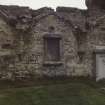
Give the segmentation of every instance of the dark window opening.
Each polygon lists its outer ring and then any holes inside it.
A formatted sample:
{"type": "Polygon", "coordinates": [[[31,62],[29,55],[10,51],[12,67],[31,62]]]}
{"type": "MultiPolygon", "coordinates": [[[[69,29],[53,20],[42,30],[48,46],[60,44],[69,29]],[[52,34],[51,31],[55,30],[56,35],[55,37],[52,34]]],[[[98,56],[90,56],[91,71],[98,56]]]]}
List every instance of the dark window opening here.
{"type": "Polygon", "coordinates": [[[54,38],[50,37],[52,38],[45,38],[44,41],[44,48],[45,52],[44,53],[46,62],[47,61],[60,61],[60,39],[58,38],[54,38]]]}
{"type": "Polygon", "coordinates": [[[94,5],[100,8],[101,9],[105,9],[105,0],[93,0],[94,5]]]}
{"type": "Polygon", "coordinates": [[[22,54],[18,54],[18,57],[19,61],[22,61],[22,54]]]}
{"type": "Polygon", "coordinates": [[[84,57],[85,56],[85,52],[78,52],[79,59],[79,63],[83,63],[84,57]]]}
{"type": "Polygon", "coordinates": [[[0,47],[2,47],[2,49],[11,49],[12,48],[11,44],[4,44],[0,47]]]}

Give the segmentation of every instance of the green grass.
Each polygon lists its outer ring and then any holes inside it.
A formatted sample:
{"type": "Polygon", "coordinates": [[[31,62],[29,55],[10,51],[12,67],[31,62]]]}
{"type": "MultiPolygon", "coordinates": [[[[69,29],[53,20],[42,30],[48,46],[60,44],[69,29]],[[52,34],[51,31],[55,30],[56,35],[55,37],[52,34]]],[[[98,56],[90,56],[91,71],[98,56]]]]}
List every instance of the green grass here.
{"type": "Polygon", "coordinates": [[[35,86],[35,84],[34,82],[34,86],[28,87],[15,88],[12,86],[8,86],[8,88],[4,88],[4,90],[2,85],[0,91],[0,105],[105,105],[105,91],[100,89],[102,88],[100,87],[104,87],[105,85],[101,83],[95,83],[94,81],[88,80],[81,80],[76,79],[72,80],[50,80],[46,82],[43,82],[43,85],[39,84],[35,86]]]}

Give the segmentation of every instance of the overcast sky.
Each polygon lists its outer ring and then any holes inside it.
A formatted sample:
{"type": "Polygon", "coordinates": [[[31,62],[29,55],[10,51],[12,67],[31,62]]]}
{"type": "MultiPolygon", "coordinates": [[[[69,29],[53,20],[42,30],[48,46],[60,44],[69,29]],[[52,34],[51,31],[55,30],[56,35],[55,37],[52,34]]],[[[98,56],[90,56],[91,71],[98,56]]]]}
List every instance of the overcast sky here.
{"type": "Polygon", "coordinates": [[[31,8],[36,9],[47,6],[47,7],[51,7],[55,9],[57,6],[62,6],[71,7],[75,7],[79,8],[84,9],[86,8],[85,4],[85,0],[0,0],[0,4],[5,5],[16,5],[25,6],[29,6],[31,8]]]}

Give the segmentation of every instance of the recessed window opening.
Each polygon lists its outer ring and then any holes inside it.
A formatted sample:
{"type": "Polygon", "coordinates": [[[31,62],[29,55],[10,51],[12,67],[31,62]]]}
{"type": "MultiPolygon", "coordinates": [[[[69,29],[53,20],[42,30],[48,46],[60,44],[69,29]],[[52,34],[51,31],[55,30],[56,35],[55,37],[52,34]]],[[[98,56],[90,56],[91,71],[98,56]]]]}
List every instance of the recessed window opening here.
{"type": "Polygon", "coordinates": [[[44,52],[45,60],[48,61],[60,61],[60,38],[56,38],[48,37],[49,38],[44,38],[44,52]]]}

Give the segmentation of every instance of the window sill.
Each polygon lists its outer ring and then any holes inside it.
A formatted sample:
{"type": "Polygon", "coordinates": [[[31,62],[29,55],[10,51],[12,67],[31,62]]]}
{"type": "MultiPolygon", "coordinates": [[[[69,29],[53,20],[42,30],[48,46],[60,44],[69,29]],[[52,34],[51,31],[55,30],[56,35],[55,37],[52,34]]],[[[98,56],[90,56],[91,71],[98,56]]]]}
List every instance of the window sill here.
{"type": "Polygon", "coordinates": [[[63,64],[63,62],[61,61],[44,61],[43,65],[46,66],[51,66],[49,65],[53,66],[51,65],[58,66],[59,66],[63,64]]]}

